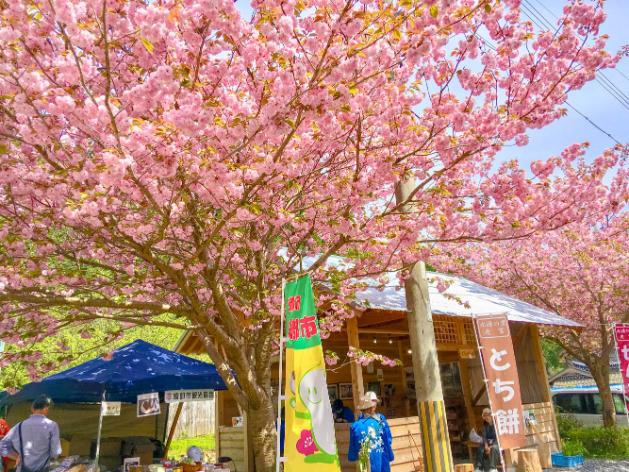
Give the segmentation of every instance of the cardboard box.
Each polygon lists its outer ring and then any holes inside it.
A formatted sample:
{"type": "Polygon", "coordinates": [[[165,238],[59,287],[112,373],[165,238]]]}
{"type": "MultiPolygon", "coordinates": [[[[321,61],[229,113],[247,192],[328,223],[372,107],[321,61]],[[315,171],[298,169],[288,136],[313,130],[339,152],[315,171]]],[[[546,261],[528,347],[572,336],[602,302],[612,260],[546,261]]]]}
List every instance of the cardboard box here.
{"type": "Polygon", "coordinates": [[[143,465],[149,465],[153,464],[153,450],[149,450],[151,451],[145,451],[136,453],[139,458],[140,456],[140,463],[143,465]]]}
{"type": "Polygon", "coordinates": [[[116,456],[100,456],[99,461],[100,471],[113,471],[119,469],[122,463],[122,458],[118,455],[116,456]]]}
{"type": "Polygon", "coordinates": [[[153,455],[155,450],[155,446],[148,437],[129,437],[124,439],[122,450],[123,457],[139,457],[141,465],[149,465],[153,463],[153,455]]]}
{"type": "Polygon", "coordinates": [[[101,438],[100,455],[103,456],[115,456],[120,458],[122,449],[122,438],[101,438]]]}
{"type": "Polygon", "coordinates": [[[64,458],[69,456],[70,448],[70,443],[71,442],[66,439],[62,438],[60,440],[61,445],[61,449],[62,451],[60,457],[64,458]]]}
{"type": "Polygon", "coordinates": [[[90,457],[92,441],[91,437],[85,436],[75,435],[71,437],[69,451],[69,455],[78,455],[84,457],[90,457]]]}

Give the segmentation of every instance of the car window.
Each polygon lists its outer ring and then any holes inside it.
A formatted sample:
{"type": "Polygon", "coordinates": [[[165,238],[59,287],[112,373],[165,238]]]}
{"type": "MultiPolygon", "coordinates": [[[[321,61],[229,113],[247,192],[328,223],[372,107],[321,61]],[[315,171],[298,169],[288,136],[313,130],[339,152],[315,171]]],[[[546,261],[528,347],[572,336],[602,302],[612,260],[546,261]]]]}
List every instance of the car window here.
{"type": "Polygon", "coordinates": [[[555,404],[558,408],[559,412],[566,413],[586,413],[587,411],[584,400],[583,394],[577,393],[563,393],[557,394],[553,397],[555,404]]]}
{"type": "Polygon", "coordinates": [[[623,395],[615,394],[613,396],[616,414],[625,414],[626,412],[625,408],[624,403],[623,395]]]}
{"type": "Polygon", "coordinates": [[[600,394],[597,393],[593,394],[588,394],[589,400],[589,405],[588,412],[595,414],[602,414],[603,410],[603,402],[600,394]]]}

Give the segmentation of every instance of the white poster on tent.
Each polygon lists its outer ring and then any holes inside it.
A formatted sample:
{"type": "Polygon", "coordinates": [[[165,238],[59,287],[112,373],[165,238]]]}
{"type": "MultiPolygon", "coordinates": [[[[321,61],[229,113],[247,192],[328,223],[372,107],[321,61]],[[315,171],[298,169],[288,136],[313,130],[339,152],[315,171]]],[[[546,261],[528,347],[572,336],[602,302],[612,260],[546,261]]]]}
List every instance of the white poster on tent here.
{"type": "Polygon", "coordinates": [[[209,389],[201,389],[199,390],[176,390],[166,391],[164,395],[164,399],[165,403],[187,402],[194,401],[204,401],[213,400],[214,396],[214,391],[209,389]]]}
{"type": "Polygon", "coordinates": [[[159,396],[158,392],[151,392],[153,393],[142,394],[137,396],[137,416],[140,417],[159,415],[161,411],[160,406],[159,396]]]}
{"type": "Polygon", "coordinates": [[[121,412],[121,402],[102,402],[101,407],[103,416],[120,416],[121,412]]]}

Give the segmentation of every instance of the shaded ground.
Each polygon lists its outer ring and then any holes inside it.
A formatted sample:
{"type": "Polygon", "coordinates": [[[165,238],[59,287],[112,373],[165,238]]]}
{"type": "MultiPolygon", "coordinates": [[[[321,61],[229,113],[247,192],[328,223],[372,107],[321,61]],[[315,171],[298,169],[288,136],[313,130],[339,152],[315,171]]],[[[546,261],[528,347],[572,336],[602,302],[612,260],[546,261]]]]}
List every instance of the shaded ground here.
{"type": "Polygon", "coordinates": [[[206,455],[206,461],[211,463],[215,462],[215,439],[213,435],[206,435],[193,438],[184,438],[174,439],[169,450],[168,455],[169,458],[179,459],[181,456],[185,456],[187,453],[187,449],[191,446],[196,446],[202,449],[206,455]]]}
{"type": "Polygon", "coordinates": [[[618,461],[612,460],[607,460],[587,459],[582,467],[574,468],[561,468],[545,469],[546,472],[552,471],[553,472],[606,472],[629,472],[629,460],[618,461]]]}

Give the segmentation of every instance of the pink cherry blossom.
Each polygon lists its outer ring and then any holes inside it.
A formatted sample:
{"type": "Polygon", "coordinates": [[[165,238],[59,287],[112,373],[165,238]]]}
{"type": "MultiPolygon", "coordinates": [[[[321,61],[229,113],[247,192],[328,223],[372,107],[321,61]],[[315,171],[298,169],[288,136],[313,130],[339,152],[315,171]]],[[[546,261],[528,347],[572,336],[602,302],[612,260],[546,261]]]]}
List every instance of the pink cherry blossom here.
{"type": "MultiPolygon", "coordinates": [[[[2,2],[0,17],[0,311],[0,338],[17,347],[103,319],[133,325],[158,325],[193,329],[253,424],[260,426],[253,444],[257,470],[272,470],[273,428],[269,379],[277,342],[282,279],[309,267],[314,281],[327,283],[338,298],[321,322],[323,336],[340,329],[352,314],[352,295],[362,276],[397,270],[402,275],[415,261],[438,254],[447,244],[515,239],[568,225],[595,211],[609,174],[615,175],[623,149],[608,150],[591,162],[584,161],[585,145],[575,144],[556,157],[542,156],[530,173],[511,161],[494,167],[495,156],[505,145],[526,143],[528,133],[562,117],[567,94],[594,79],[596,71],[615,66],[622,55],[605,51],[606,37],[598,33],[605,16],[599,3],[569,2],[554,34],[534,31],[521,14],[519,2],[433,1],[431,14],[423,3],[362,0],[253,1],[253,20],[242,18],[232,0],[157,0],[150,2],[114,0],[80,0],[41,2],[2,2]],[[394,188],[402,176],[416,181],[416,188],[408,202],[395,203],[394,188]],[[342,269],[330,261],[338,255],[352,262],[342,269]]],[[[114,328],[106,341],[120,338],[123,327],[114,328]]]]}

